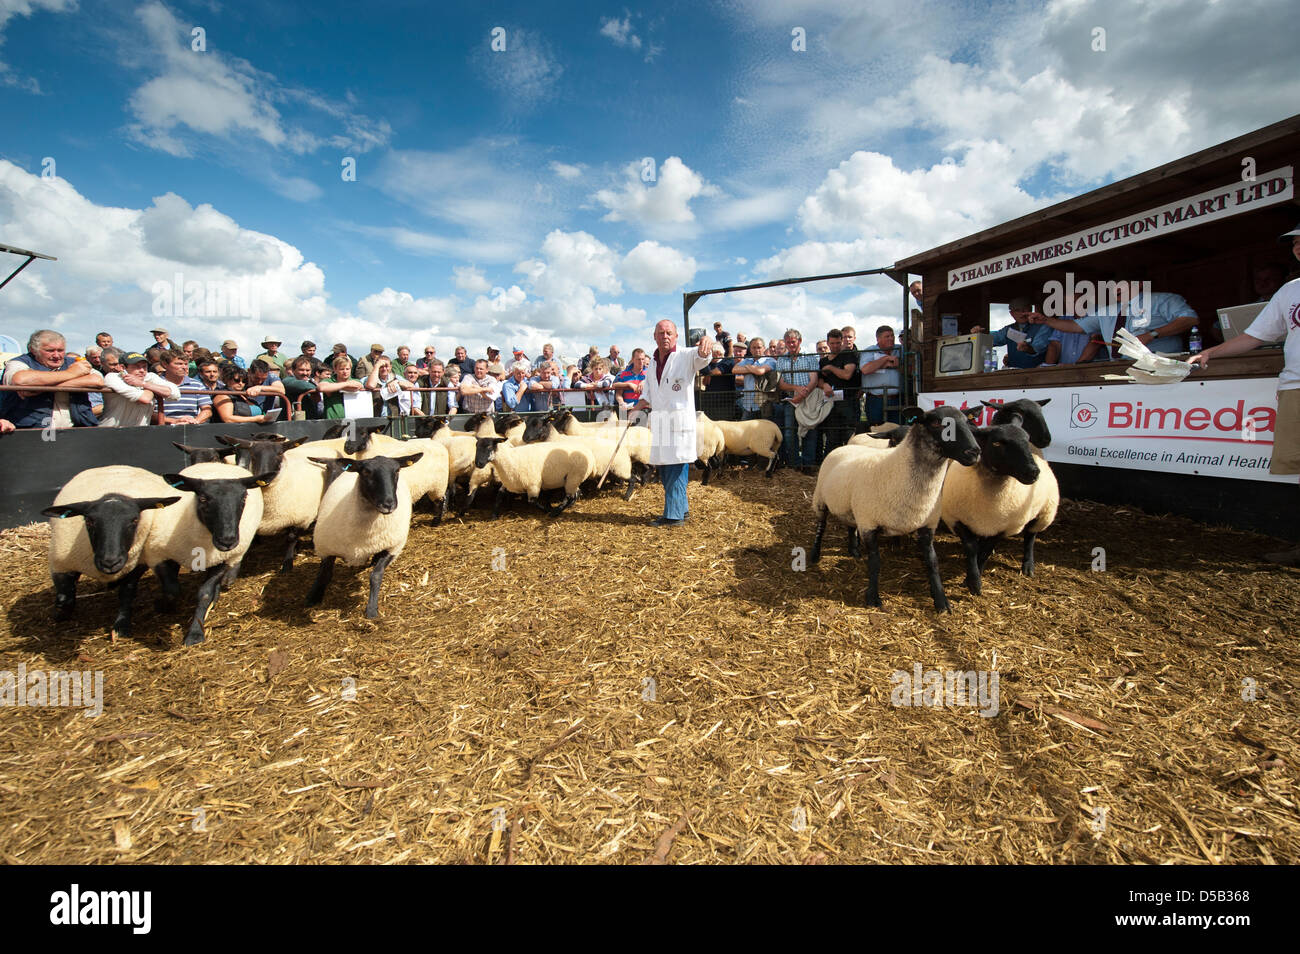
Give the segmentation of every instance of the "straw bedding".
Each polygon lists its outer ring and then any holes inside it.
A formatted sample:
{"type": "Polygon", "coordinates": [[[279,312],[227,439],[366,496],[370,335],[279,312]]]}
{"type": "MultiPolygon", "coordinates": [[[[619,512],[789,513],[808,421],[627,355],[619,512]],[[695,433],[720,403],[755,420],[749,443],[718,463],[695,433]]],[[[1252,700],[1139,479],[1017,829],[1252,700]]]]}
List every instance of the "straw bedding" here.
{"type": "MultiPolygon", "coordinates": [[[[1066,500],[1057,523],[1039,542],[1037,578],[1020,577],[1018,541],[993,556],[980,599],[966,594],[957,539],[939,534],[940,564],[954,613],[934,615],[913,544],[883,547],[883,611],[862,608],[866,561],[850,561],[836,529],[819,566],[798,572],[792,548],[811,545],[810,479],[782,471],[772,481],[750,473],[689,490],[692,519],[682,531],[646,528],[663,498],[653,486],[626,503],[615,492],[585,499],[556,521],[519,505],[494,523],[478,512],[435,528],[419,509],[407,549],[386,575],[378,622],[363,619],[366,574],[341,570],[318,611],[300,605],[319,564],[308,548],[291,575],[276,575],[276,548],[259,543],[209,618],[206,645],[180,648],[185,613],[155,614],[152,576],[140,586],[133,640],[108,642],[115,593],[83,581],[75,620],[54,623],[44,525],[0,533],[0,567],[8,584],[0,621],[0,668],[103,670],[104,712],[93,719],[74,709],[0,707],[0,857],[7,863],[399,863],[1300,862],[1296,777],[1298,572],[1255,562],[1267,538],[1066,500]],[[894,670],[991,670],[997,655],[999,714],[984,719],[974,706],[892,706],[894,670]],[[1096,546],[1105,548],[1106,571],[1092,571],[1096,546]],[[1243,700],[1243,679],[1255,680],[1257,699],[1243,700]]],[[[197,579],[185,575],[182,590],[191,607],[197,579]]]]}

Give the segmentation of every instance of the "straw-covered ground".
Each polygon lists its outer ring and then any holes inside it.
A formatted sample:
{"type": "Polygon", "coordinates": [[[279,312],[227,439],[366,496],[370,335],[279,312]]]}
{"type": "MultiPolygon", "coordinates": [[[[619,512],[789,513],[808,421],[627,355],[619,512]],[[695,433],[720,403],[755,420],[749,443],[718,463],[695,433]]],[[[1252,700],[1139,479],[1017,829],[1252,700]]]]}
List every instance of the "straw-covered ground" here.
{"type": "Polygon", "coordinates": [[[7,583],[0,623],[0,670],[102,670],[103,715],[62,708],[0,708],[0,856],[6,863],[385,862],[1009,862],[1300,863],[1297,763],[1297,572],[1257,563],[1264,537],[1083,503],[1064,502],[1058,524],[1040,540],[1037,577],[1019,575],[1019,543],[1003,545],[979,599],[965,593],[956,538],[940,535],[939,558],[954,613],[934,614],[913,545],[883,548],[883,611],[861,607],[866,561],[850,561],[838,530],[820,565],[800,572],[794,548],[811,544],[810,479],[782,471],[772,481],[750,473],[690,491],[692,519],[683,531],[646,528],[662,498],[653,486],[628,503],[613,494],[584,500],[556,521],[519,508],[490,523],[481,512],[437,528],[419,511],[407,550],[388,572],[378,622],[363,619],[365,575],[341,568],[321,610],[301,607],[318,563],[308,549],[291,575],[274,575],[275,556],[260,544],[210,617],[207,644],[181,648],[181,618],[156,615],[152,577],[141,586],[133,640],[108,641],[114,595],[83,582],[76,619],[55,624],[43,526],[0,534],[0,568],[7,583]],[[897,671],[992,671],[997,655],[998,692],[970,705],[896,705],[897,671]]]}

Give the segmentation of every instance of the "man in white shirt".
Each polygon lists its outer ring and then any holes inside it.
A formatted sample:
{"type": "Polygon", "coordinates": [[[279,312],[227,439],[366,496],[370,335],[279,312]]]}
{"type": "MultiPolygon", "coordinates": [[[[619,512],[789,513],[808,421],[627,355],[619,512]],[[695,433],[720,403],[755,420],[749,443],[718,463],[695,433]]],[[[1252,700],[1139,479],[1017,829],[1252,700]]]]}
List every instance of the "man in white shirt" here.
{"type": "MultiPolygon", "coordinates": [[[[1243,354],[1264,344],[1285,340],[1283,369],[1278,379],[1277,414],[1270,473],[1276,475],[1300,475],[1300,278],[1284,284],[1273,296],[1245,332],[1220,345],[1206,350],[1190,359],[1193,365],[1207,366],[1211,358],[1243,354]]],[[[1292,549],[1265,554],[1266,561],[1300,567],[1300,544],[1292,549]]],[[[1280,238],[1291,240],[1293,254],[1300,260],[1300,225],[1280,238]]]]}
{"type": "Polygon", "coordinates": [[[180,388],[146,369],[149,363],[143,354],[133,352],[122,356],[122,371],[108,374],[104,380],[104,386],[110,390],[104,396],[105,406],[100,426],[143,426],[151,423],[155,395],[160,395],[166,399],[177,400],[181,398],[180,388]]]}

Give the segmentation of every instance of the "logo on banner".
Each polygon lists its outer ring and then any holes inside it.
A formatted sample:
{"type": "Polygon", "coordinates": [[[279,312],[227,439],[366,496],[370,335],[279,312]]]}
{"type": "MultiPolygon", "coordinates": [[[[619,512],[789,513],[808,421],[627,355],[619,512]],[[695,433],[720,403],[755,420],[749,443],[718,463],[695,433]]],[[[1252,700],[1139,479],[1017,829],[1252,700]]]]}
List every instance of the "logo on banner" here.
{"type": "Polygon", "coordinates": [[[1073,428],[1087,428],[1093,426],[1100,417],[1096,406],[1087,402],[1082,402],[1077,392],[1071,394],[1071,408],[1069,426],[1073,428]]]}

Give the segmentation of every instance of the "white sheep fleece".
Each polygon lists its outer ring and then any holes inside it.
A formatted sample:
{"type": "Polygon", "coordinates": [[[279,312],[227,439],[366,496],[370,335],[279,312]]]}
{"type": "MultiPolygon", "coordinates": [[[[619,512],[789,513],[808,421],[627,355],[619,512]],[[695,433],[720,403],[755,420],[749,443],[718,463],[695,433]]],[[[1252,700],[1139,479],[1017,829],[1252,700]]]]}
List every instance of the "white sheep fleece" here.
{"type": "Polygon", "coordinates": [[[910,534],[922,527],[933,529],[939,524],[943,483],[951,461],[940,456],[935,448],[922,448],[919,433],[914,429],[898,447],[886,451],[846,444],[828,454],[820,469],[813,499],[813,512],[819,516],[826,509],[840,521],[861,530],[879,529],[888,535],[910,534]]]}
{"type": "Polygon", "coordinates": [[[610,476],[626,481],[631,479],[632,462],[626,446],[626,440],[622,446],[617,445],[617,438],[611,439],[588,435],[576,436],[554,432],[549,442],[558,444],[585,448],[590,451],[592,459],[592,469],[587,477],[599,479],[606,471],[608,466],[610,476]]]}
{"type": "Polygon", "coordinates": [[[770,459],[776,454],[782,441],[781,429],[773,422],[760,419],[739,422],[721,421],[712,422],[723,434],[727,453],[738,456],[754,454],[770,459]]]}
{"type": "MultiPolygon", "coordinates": [[[[263,535],[277,534],[292,527],[305,530],[315,521],[325,486],[325,474],[322,466],[298,457],[292,457],[286,452],[279,471],[267,487],[262,489],[263,513],[258,532],[263,535]]],[[[317,456],[333,456],[326,454],[317,456]]]]}
{"type": "MultiPolygon", "coordinates": [[[[141,558],[148,566],[154,567],[168,559],[176,561],[182,570],[191,570],[197,555],[195,550],[202,550],[206,567],[240,563],[258,531],[263,513],[263,498],[261,488],[248,489],[243,512],[240,519],[238,543],[231,551],[222,552],[214,546],[210,531],[199,520],[195,493],[172,487],[172,493],[182,496],[182,500],[157,512],[141,558]]],[[[183,476],[205,479],[233,479],[253,476],[250,471],[234,465],[219,463],[201,463],[190,466],[179,472],[183,476]]]]}
{"type": "MultiPolygon", "coordinates": [[[[112,582],[128,574],[138,565],[151,527],[160,509],[142,511],[125,567],[118,573],[106,576],[95,568],[92,547],[83,517],[50,518],[51,532],[49,559],[51,573],[78,572],[98,581],[112,582]]],[[[112,465],[83,470],[64,485],[53,502],[55,506],[99,500],[109,492],[135,498],[180,496],[180,492],[166,483],[160,476],[137,467],[122,465],[112,465]]],[[[179,501],[165,510],[181,506],[184,501],[179,501]]]]}
{"type": "Polygon", "coordinates": [[[697,459],[707,461],[714,457],[725,449],[725,438],[722,432],[710,418],[701,411],[697,411],[697,424],[696,428],[697,444],[697,459]]]}
{"type": "Polygon", "coordinates": [[[651,445],[651,433],[648,427],[628,424],[626,437],[621,436],[624,422],[612,417],[600,422],[588,423],[580,422],[571,417],[562,433],[568,436],[579,437],[595,437],[617,441],[622,438],[622,447],[626,450],[631,461],[649,465],[651,445]]]}
{"type": "Polygon", "coordinates": [[[492,464],[494,473],[506,491],[517,494],[526,494],[530,501],[535,501],[542,490],[564,487],[567,497],[575,497],[580,485],[594,467],[594,459],[590,449],[576,444],[572,445],[544,442],[513,447],[508,444],[498,444],[492,464]]]}
{"type": "Polygon", "coordinates": [[[980,537],[1012,536],[1020,534],[1027,528],[1037,533],[1046,529],[1054,522],[1060,499],[1058,483],[1047,461],[1039,457],[1039,476],[1032,485],[1025,485],[1013,478],[995,475],[981,464],[970,467],[953,467],[943,487],[941,507],[943,521],[952,530],[959,521],[980,537]]]}
{"type": "MultiPolygon", "coordinates": [[[[426,496],[432,501],[440,501],[445,497],[450,475],[450,454],[446,445],[430,438],[413,438],[406,441],[393,441],[397,448],[390,448],[390,453],[381,456],[403,457],[418,453],[422,454],[421,458],[412,465],[402,469],[401,477],[407,484],[413,503],[426,496]]],[[[362,460],[379,455],[366,453],[362,460]]]]}
{"type": "Polygon", "coordinates": [[[412,517],[412,506],[409,486],[404,479],[406,467],[398,472],[396,494],[398,507],[390,514],[382,514],[360,496],[357,473],[343,472],[332,482],[322,498],[313,538],[315,552],[319,557],[336,556],[349,565],[365,564],[377,553],[387,549],[395,557],[401,553],[407,541],[412,517]]]}

